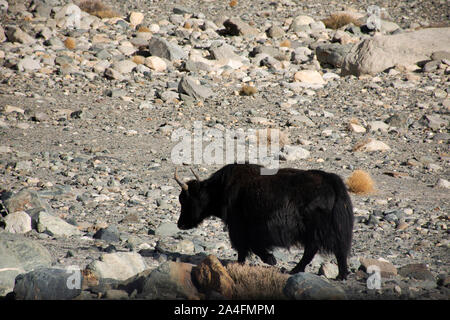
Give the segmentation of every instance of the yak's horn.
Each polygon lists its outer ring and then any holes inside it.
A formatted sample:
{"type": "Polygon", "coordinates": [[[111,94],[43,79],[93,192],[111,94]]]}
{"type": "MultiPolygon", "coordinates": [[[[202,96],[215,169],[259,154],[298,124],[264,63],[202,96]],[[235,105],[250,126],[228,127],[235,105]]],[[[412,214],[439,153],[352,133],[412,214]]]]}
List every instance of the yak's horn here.
{"type": "Polygon", "coordinates": [[[196,174],[192,168],[190,168],[190,169],[192,173],[195,177],[197,180],[198,181],[200,181],[200,179],[198,175],[196,174]]]}
{"type": "Polygon", "coordinates": [[[187,184],[183,182],[178,178],[177,171],[178,168],[175,169],[174,178],[178,184],[179,184],[182,189],[186,191],[188,190],[188,186],[187,184]]]}

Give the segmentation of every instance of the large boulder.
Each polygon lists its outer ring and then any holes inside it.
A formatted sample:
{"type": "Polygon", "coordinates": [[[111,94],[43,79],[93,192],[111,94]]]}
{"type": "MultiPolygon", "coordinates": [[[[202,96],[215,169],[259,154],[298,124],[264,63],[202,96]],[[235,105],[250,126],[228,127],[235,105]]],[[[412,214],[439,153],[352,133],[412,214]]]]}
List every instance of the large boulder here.
{"type": "Polygon", "coordinates": [[[440,51],[450,51],[450,28],[428,28],[415,31],[402,33],[393,35],[382,35],[363,40],[352,48],[345,58],[342,67],[342,75],[354,75],[358,76],[364,74],[374,75],[396,65],[409,65],[416,64],[423,61],[430,60],[431,55],[435,52],[440,51]]]}
{"type": "Polygon", "coordinates": [[[52,257],[45,247],[21,235],[7,232],[0,232],[0,297],[13,290],[16,276],[22,273],[28,272],[36,268],[43,267],[49,267],[52,263],[52,257]]]}

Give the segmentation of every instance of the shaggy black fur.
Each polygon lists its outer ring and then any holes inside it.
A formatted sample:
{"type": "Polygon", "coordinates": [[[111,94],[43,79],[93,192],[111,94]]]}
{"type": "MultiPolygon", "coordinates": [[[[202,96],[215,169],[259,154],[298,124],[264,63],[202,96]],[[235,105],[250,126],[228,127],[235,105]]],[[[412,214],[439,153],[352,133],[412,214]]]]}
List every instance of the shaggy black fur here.
{"type": "Polygon", "coordinates": [[[231,244],[238,251],[238,261],[243,263],[251,250],[267,264],[274,265],[278,262],[269,251],[275,247],[289,247],[300,244],[305,247],[303,257],[291,273],[303,272],[318,251],[332,253],[336,256],[339,269],[338,279],[346,279],[348,273],[347,260],[351,247],[353,224],[353,213],[352,204],[343,181],[338,175],[317,170],[279,169],[276,175],[261,175],[261,166],[250,164],[231,164],[225,166],[203,181],[192,180],[187,183],[188,190],[182,190],[179,198],[181,205],[181,213],[178,223],[179,229],[189,229],[195,227],[207,217],[216,216],[222,219],[228,227],[231,244]]]}

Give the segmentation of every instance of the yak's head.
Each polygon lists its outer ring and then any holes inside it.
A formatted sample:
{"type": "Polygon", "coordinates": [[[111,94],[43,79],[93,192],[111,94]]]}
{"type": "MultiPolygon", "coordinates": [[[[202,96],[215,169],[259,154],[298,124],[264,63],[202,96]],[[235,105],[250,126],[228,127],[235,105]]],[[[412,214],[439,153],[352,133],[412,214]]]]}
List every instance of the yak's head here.
{"type": "Polygon", "coordinates": [[[206,217],[211,216],[207,209],[209,205],[209,195],[203,183],[195,173],[195,172],[191,170],[197,180],[192,180],[186,183],[180,180],[177,175],[177,170],[175,170],[174,178],[180,186],[182,190],[179,196],[179,200],[181,205],[181,213],[177,224],[179,229],[185,230],[193,228],[199,225],[206,217]]]}

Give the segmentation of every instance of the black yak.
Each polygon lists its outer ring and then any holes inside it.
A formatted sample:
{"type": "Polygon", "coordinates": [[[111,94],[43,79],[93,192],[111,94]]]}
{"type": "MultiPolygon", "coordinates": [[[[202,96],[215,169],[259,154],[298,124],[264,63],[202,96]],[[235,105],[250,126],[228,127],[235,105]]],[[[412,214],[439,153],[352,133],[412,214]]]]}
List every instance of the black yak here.
{"type": "Polygon", "coordinates": [[[178,222],[178,227],[183,230],[197,227],[206,217],[215,216],[221,218],[227,226],[231,243],[238,253],[238,262],[244,263],[249,252],[253,252],[269,265],[275,265],[277,261],[270,251],[275,247],[290,247],[296,245],[303,245],[304,249],[303,257],[290,273],[304,272],[306,266],[310,263],[317,252],[335,253],[338,264],[339,272],[338,279],[346,279],[348,273],[347,260],[351,247],[353,224],[353,213],[352,204],[345,185],[338,175],[318,170],[280,169],[273,175],[261,175],[262,166],[251,164],[231,164],[223,167],[205,180],[200,180],[194,172],[196,179],[185,183],[180,180],[175,170],[175,179],[182,188],[179,198],[181,206],[181,212],[178,222]]]}

